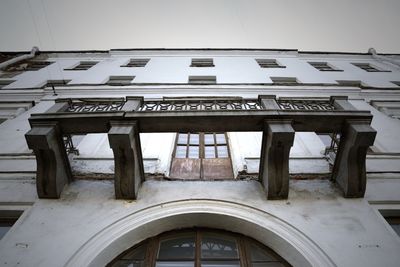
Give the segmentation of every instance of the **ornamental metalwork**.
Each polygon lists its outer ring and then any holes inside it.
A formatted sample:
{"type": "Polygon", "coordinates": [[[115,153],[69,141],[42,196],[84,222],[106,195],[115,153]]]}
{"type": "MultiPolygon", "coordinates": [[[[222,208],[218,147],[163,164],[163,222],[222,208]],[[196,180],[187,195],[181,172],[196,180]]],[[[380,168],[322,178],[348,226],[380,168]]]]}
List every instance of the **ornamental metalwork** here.
{"type": "Polygon", "coordinates": [[[65,149],[67,154],[72,154],[79,155],[79,150],[75,147],[73,142],[72,137],[70,134],[66,134],[68,135],[63,135],[63,140],[65,149]]]}
{"type": "Polygon", "coordinates": [[[335,110],[335,108],[332,103],[328,100],[277,100],[277,102],[280,108],[284,110],[288,110],[311,111],[331,111],[335,110]]]}
{"type": "Polygon", "coordinates": [[[157,101],[147,101],[143,103],[139,110],[143,112],[150,111],[211,111],[234,110],[261,110],[262,108],[258,100],[246,100],[242,99],[236,100],[213,100],[195,100],[157,101]]]}
{"type": "Polygon", "coordinates": [[[68,109],[65,111],[70,112],[78,113],[83,112],[103,112],[116,111],[120,111],[126,102],[122,100],[118,101],[105,101],[87,100],[83,100],[85,101],[74,102],[70,103],[68,109]]]}

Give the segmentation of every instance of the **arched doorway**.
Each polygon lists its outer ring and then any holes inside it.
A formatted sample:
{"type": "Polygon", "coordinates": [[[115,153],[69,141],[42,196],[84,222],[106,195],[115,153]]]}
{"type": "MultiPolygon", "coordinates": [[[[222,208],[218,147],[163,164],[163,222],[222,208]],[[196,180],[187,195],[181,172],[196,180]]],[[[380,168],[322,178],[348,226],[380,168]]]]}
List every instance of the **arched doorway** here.
{"type": "Polygon", "coordinates": [[[281,257],[269,248],[249,237],[239,234],[221,230],[202,228],[190,229],[170,231],[148,239],[136,245],[122,253],[107,265],[107,267],[214,267],[275,267],[292,266],[281,257]]]}

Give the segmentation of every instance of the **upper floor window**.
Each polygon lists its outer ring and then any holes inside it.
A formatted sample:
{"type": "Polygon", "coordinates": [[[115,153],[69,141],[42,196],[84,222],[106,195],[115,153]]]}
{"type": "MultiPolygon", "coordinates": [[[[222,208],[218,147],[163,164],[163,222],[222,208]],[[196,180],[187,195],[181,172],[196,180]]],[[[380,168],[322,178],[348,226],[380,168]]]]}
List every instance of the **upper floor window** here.
{"type": "Polygon", "coordinates": [[[296,77],[270,77],[270,78],[274,84],[275,84],[286,85],[284,84],[291,85],[298,84],[298,81],[296,77]]]}
{"type": "Polygon", "coordinates": [[[307,62],[315,68],[319,70],[320,71],[344,71],[342,70],[336,69],[331,66],[331,65],[326,62],[307,62]]]}
{"type": "Polygon", "coordinates": [[[45,85],[45,87],[59,86],[63,86],[69,83],[72,80],[48,80],[45,85]]]}
{"type": "Polygon", "coordinates": [[[286,68],[286,66],[281,65],[274,59],[256,59],[257,62],[261,68],[286,68]]]}
{"type": "Polygon", "coordinates": [[[8,232],[18,219],[22,213],[22,211],[13,211],[8,210],[4,211],[0,211],[0,240],[2,239],[4,235],[8,232]]]}
{"type": "Polygon", "coordinates": [[[67,70],[87,70],[89,69],[98,63],[98,61],[80,61],[80,63],[76,66],[72,68],[68,69],[64,69],[67,70]]]}
{"type": "Polygon", "coordinates": [[[273,251],[260,243],[248,237],[238,234],[220,231],[205,229],[196,229],[194,230],[185,230],[168,232],[144,241],[130,249],[124,252],[106,266],[109,267],[124,266],[139,267],[141,266],[152,267],[237,267],[290,266],[285,260],[273,251]]]}
{"type": "Polygon", "coordinates": [[[391,72],[387,70],[383,70],[371,65],[370,63],[352,63],[353,65],[358,67],[368,72],[391,72]]]}
{"type": "Polygon", "coordinates": [[[216,76],[189,76],[189,81],[188,79],[189,84],[216,84],[216,76]]]}
{"type": "Polygon", "coordinates": [[[135,77],[136,76],[110,76],[110,77],[107,83],[109,85],[130,85],[132,81],[135,77]]]}
{"type": "Polygon", "coordinates": [[[213,59],[211,58],[194,58],[191,60],[191,64],[190,67],[214,67],[213,59]]]}
{"type": "Polygon", "coordinates": [[[398,86],[400,86],[400,81],[391,81],[392,83],[398,86]]]}
{"type": "Polygon", "coordinates": [[[14,80],[0,80],[0,89],[1,89],[6,86],[16,81],[14,80]]]}
{"type": "Polygon", "coordinates": [[[147,58],[137,58],[133,59],[130,59],[128,63],[125,65],[120,66],[122,67],[145,67],[149,61],[151,59],[147,58]]]}
{"type": "Polygon", "coordinates": [[[226,133],[177,133],[176,143],[171,166],[170,177],[180,179],[233,179],[233,174],[227,135],[226,133]]]}
{"type": "Polygon", "coordinates": [[[346,86],[354,86],[358,87],[362,86],[362,82],[359,80],[336,80],[336,81],[339,85],[346,86]]]}
{"type": "Polygon", "coordinates": [[[1,75],[0,73],[0,78],[12,78],[22,73],[22,71],[7,71],[3,72],[1,75]]]}

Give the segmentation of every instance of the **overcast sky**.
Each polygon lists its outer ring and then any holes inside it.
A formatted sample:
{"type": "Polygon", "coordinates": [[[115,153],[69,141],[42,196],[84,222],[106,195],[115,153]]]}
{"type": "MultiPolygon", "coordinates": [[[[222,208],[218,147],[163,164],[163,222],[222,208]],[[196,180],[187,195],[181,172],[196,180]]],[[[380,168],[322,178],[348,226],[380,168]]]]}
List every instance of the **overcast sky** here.
{"type": "Polygon", "coordinates": [[[324,51],[367,52],[369,47],[374,47],[378,53],[400,53],[400,0],[241,0],[54,0],[0,0],[0,51],[11,51],[30,50],[33,45],[39,46],[40,50],[106,50],[114,48],[262,48],[297,49],[305,51],[324,51]]]}

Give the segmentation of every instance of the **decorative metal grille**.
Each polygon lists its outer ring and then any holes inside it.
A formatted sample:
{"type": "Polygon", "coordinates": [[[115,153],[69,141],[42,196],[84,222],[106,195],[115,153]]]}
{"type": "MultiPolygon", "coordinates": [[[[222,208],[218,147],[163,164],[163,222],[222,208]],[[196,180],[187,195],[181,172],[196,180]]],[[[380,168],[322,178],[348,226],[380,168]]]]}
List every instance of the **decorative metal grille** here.
{"type": "Polygon", "coordinates": [[[297,110],[304,111],[308,110],[313,111],[331,111],[335,110],[335,107],[327,100],[277,100],[277,102],[282,110],[297,110]]]}
{"type": "Polygon", "coordinates": [[[64,135],[63,138],[65,149],[67,154],[71,154],[72,153],[76,155],[79,155],[79,150],[75,147],[73,143],[72,136],[68,134],[69,135],[64,135]]]}
{"type": "Polygon", "coordinates": [[[262,108],[258,100],[178,100],[176,101],[146,101],[139,110],[140,111],[202,111],[227,110],[261,110],[262,108]]]}
{"type": "Polygon", "coordinates": [[[70,103],[69,107],[66,112],[72,112],[76,113],[83,112],[103,112],[116,111],[120,111],[124,105],[126,103],[123,101],[83,101],[79,102],[74,102],[70,103]]]}

